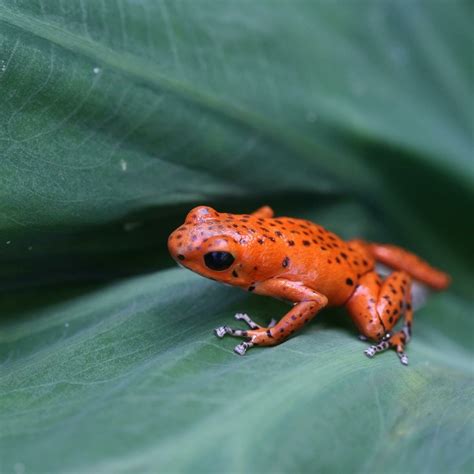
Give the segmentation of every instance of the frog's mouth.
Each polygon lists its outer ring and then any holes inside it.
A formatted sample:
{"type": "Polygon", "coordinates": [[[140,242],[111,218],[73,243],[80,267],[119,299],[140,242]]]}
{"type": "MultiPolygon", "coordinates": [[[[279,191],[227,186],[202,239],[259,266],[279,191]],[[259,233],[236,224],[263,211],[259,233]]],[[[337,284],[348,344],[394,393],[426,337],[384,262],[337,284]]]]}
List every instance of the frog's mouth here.
{"type": "Polygon", "coordinates": [[[194,273],[196,273],[202,276],[206,277],[207,276],[203,274],[197,269],[193,268],[193,266],[191,265],[187,265],[177,258],[177,256],[173,256],[173,260],[176,262],[177,266],[183,269],[185,269],[194,273]]]}

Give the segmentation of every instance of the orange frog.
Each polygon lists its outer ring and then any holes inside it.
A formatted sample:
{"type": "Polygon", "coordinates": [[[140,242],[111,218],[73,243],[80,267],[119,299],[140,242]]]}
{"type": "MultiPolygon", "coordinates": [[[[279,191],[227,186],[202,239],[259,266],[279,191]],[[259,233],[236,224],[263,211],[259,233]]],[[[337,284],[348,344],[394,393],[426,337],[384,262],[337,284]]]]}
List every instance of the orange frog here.
{"type": "Polygon", "coordinates": [[[397,246],[353,240],[346,242],[321,226],[306,220],[284,217],[274,218],[272,209],[265,206],[250,214],[238,215],[218,212],[210,207],[200,206],[190,211],[184,224],[170,235],[167,245],[172,257],[180,264],[205,277],[242,288],[248,291],[289,301],[294,305],[277,324],[273,320],[267,328],[257,325],[247,314],[237,313],[234,318],[244,321],[250,330],[233,329],[225,325],[214,330],[218,338],[227,335],[246,338],[233,349],[241,356],[252,346],[272,346],[280,343],[312,320],[321,309],[327,306],[344,306],[363,337],[376,342],[364,351],[368,357],[392,347],[396,350],[402,364],[407,365],[408,359],[405,353],[405,347],[411,336],[413,313],[411,302],[411,287],[413,278],[437,290],[442,290],[448,286],[450,279],[448,275],[432,267],[415,255],[397,246]],[[375,270],[375,262],[380,262],[395,270],[383,280],[375,270]],[[403,325],[400,331],[391,332],[398,320],[403,316],[403,325]]]}

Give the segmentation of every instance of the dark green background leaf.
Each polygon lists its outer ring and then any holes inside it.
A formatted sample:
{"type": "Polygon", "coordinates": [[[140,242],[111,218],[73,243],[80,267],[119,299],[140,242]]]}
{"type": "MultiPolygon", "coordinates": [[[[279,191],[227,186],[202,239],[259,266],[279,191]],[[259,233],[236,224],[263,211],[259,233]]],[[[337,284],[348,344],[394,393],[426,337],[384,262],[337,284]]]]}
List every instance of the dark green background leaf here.
{"type": "Polygon", "coordinates": [[[473,472],[472,380],[472,218],[474,171],[472,160],[472,5],[467,1],[402,2],[382,1],[217,1],[85,0],[78,2],[0,1],[0,237],[1,357],[1,470],[7,472],[235,471],[412,472],[473,472]],[[233,312],[246,310],[261,322],[284,313],[284,305],[209,282],[174,266],[166,251],[166,237],[193,205],[205,203],[228,211],[245,212],[268,202],[281,214],[310,217],[346,237],[388,240],[408,247],[454,275],[450,291],[432,297],[415,317],[415,337],[409,348],[410,368],[403,368],[391,352],[369,361],[343,311],[326,311],[299,336],[273,349],[253,350],[243,359],[232,355],[234,341],[214,339],[212,327],[231,321],[233,312]]]}

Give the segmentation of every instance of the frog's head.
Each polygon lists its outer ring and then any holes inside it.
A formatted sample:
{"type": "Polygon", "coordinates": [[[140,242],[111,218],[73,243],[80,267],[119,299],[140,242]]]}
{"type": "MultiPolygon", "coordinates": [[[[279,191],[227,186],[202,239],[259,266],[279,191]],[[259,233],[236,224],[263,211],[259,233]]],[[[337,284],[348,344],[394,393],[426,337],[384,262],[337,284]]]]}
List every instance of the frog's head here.
{"type": "Polygon", "coordinates": [[[235,285],[244,285],[250,276],[245,275],[245,269],[242,264],[244,248],[242,244],[245,239],[239,231],[235,220],[236,216],[229,214],[221,214],[209,207],[199,206],[189,212],[183,225],[170,234],[168,241],[168,248],[171,255],[179,264],[201,275],[218,281],[235,285]]]}

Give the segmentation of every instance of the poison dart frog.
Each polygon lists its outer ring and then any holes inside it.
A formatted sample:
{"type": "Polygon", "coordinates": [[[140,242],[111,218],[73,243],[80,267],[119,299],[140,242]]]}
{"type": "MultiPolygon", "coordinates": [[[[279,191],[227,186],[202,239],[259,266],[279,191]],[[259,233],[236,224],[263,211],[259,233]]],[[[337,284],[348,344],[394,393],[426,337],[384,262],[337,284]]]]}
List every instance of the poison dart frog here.
{"type": "Polygon", "coordinates": [[[247,314],[237,313],[235,318],[246,323],[249,328],[245,330],[224,326],[214,329],[218,338],[227,335],[246,339],[233,349],[238,355],[243,355],[253,346],[273,346],[282,342],[312,320],[320,310],[328,306],[344,306],[362,337],[374,342],[364,353],[369,357],[393,347],[403,365],[409,364],[405,348],[411,337],[413,314],[411,290],[412,280],[417,280],[436,290],[443,290],[449,285],[450,277],[413,254],[397,246],[356,240],[345,241],[323,227],[307,220],[285,217],[275,217],[272,208],[265,206],[250,214],[219,213],[211,207],[199,206],[189,211],[184,224],[169,235],[168,246],[171,256],[181,265],[207,278],[232,285],[257,294],[279,298],[292,303],[291,309],[277,322],[273,321],[266,327],[257,324],[247,314]],[[383,279],[374,268],[377,261],[391,268],[392,272],[383,279]],[[400,318],[404,319],[400,330],[392,331],[400,318]]]}

